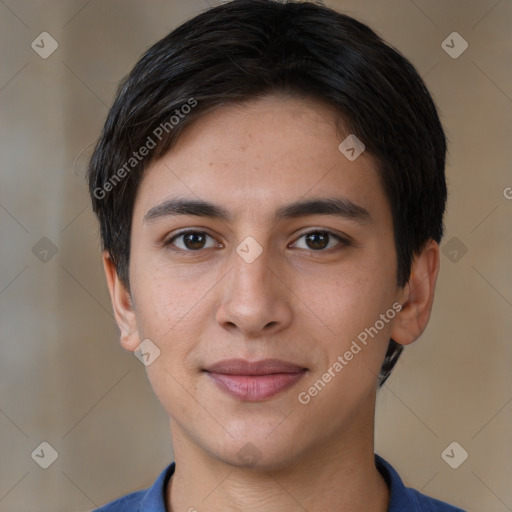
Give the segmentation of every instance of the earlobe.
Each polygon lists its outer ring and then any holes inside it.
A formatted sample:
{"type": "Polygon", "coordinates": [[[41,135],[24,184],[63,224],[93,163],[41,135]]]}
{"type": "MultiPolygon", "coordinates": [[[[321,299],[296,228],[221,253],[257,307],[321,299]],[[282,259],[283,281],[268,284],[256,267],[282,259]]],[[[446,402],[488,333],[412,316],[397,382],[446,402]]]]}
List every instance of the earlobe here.
{"type": "Polygon", "coordinates": [[[424,332],[429,320],[433,302],[435,287],[440,265],[439,245],[432,239],[414,259],[409,280],[404,287],[401,299],[402,309],[395,319],[392,330],[391,338],[400,344],[405,345],[412,343],[424,332]]]}
{"type": "Polygon", "coordinates": [[[112,260],[108,251],[104,251],[102,256],[105,273],[115,316],[116,322],[121,332],[120,337],[121,344],[126,350],[135,351],[140,344],[135,314],[130,293],[119,277],[114,263],[112,260]]]}

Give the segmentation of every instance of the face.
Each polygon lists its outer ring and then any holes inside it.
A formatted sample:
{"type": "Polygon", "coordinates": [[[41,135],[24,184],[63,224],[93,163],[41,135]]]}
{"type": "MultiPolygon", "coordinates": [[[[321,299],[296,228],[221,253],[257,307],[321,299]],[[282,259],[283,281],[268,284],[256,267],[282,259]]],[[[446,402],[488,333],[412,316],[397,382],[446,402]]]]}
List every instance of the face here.
{"type": "Polygon", "coordinates": [[[174,437],[219,460],[238,465],[257,462],[261,467],[277,467],[344,442],[349,435],[373,434],[373,413],[377,378],[396,319],[396,305],[404,298],[396,283],[396,259],[391,212],[372,157],[364,152],[352,162],[337,148],[346,136],[337,134],[334,111],[317,101],[281,96],[270,96],[239,105],[223,107],[191,124],[172,151],[149,167],[138,191],[133,217],[130,270],[131,300],[127,318],[134,332],[122,336],[123,347],[133,351],[142,340],[149,339],[161,353],[146,369],[154,391],[170,417],[174,437]]]}

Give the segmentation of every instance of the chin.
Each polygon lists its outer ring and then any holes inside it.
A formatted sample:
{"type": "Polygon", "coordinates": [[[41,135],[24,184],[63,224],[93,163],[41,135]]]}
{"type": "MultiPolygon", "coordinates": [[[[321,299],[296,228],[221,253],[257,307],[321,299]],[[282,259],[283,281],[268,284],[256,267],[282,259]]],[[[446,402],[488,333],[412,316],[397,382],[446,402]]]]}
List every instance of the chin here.
{"type": "Polygon", "coordinates": [[[282,470],[300,458],[300,447],[297,441],[297,436],[284,430],[278,434],[270,429],[266,428],[259,431],[252,425],[245,434],[240,433],[233,437],[227,435],[218,453],[214,453],[216,458],[234,467],[266,471],[282,470]]]}

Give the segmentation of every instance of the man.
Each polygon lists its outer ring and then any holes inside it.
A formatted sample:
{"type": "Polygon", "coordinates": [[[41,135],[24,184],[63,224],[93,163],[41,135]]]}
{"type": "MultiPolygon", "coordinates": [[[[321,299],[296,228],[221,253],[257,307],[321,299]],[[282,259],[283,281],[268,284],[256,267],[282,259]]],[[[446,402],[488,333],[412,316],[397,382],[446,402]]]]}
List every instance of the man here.
{"type": "Polygon", "coordinates": [[[146,52],[120,87],[89,166],[90,193],[100,223],[104,265],[123,348],[141,353],[154,392],[169,415],[175,459],[149,490],[136,492],[104,506],[100,511],[352,511],[454,511],[461,510],[406,488],[392,467],[374,453],[374,414],[377,389],[389,375],[404,346],[416,340],[428,324],[438,272],[446,193],[444,172],[446,141],[433,101],[412,65],[368,28],[353,19],[316,4],[254,0],[237,0],[206,12],[183,24],[146,52]]]}

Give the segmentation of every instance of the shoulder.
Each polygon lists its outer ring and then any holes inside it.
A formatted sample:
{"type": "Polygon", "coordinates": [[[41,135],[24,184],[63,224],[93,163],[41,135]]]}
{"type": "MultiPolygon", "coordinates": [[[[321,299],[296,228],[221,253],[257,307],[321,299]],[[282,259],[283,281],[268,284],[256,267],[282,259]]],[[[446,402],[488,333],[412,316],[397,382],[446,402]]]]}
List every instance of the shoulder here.
{"type": "Polygon", "coordinates": [[[441,501],[422,494],[414,489],[406,487],[397,472],[389,463],[379,456],[375,455],[376,466],[388,485],[390,492],[389,512],[465,512],[461,509],[441,501]]]}
{"type": "Polygon", "coordinates": [[[461,509],[456,507],[449,504],[430,497],[420,493],[414,489],[406,488],[407,493],[408,493],[411,500],[416,503],[419,511],[432,512],[465,512],[461,509]]]}
{"type": "Polygon", "coordinates": [[[167,485],[175,470],[175,463],[173,462],[162,471],[154,483],[149,489],[137,491],[122,497],[94,510],[94,512],[166,512],[165,499],[166,489],[167,485]]]}
{"type": "Polygon", "coordinates": [[[141,501],[145,495],[147,491],[142,490],[124,496],[105,505],[101,507],[94,510],[93,512],[138,512],[141,501]]]}

